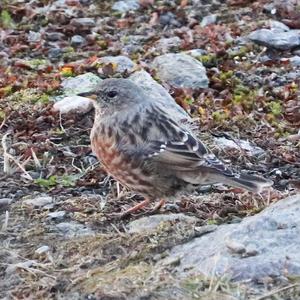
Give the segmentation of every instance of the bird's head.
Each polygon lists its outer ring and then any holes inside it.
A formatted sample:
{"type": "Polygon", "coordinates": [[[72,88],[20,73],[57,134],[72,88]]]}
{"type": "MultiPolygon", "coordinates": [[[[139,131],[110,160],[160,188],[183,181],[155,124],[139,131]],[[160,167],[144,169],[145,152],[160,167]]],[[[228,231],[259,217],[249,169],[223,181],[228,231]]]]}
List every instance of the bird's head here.
{"type": "Polygon", "coordinates": [[[97,85],[93,91],[86,93],[82,93],[78,95],[88,97],[94,100],[95,107],[101,111],[113,112],[118,111],[129,109],[145,101],[144,93],[142,89],[130,80],[128,79],[110,79],[106,79],[101,82],[97,85]]]}

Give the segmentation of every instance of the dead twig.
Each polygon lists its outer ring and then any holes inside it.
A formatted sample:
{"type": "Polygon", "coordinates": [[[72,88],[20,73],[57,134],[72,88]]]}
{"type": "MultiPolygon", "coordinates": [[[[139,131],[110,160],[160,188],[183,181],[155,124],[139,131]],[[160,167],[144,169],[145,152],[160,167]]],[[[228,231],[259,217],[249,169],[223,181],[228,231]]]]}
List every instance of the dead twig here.
{"type": "Polygon", "coordinates": [[[300,287],[300,284],[298,283],[294,283],[296,284],[291,284],[291,285],[280,288],[272,291],[268,293],[266,293],[266,294],[256,298],[255,300],[263,300],[268,298],[274,295],[290,289],[292,289],[296,287],[300,287]]]}
{"type": "Polygon", "coordinates": [[[14,171],[11,167],[10,161],[13,161],[19,168],[23,173],[23,175],[26,179],[33,180],[33,179],[30,174],[26,171],[24,167],[28,161],[29,160],[27,160],[21,164],[20,162],[9,153],[8,152],[9,148],[7,139],[9,135],[9,133],[7,133],[3,135],[1,143],[2,144],[4,161],[4,165],[3,170],[4,168],[4,173],[11,175],[15,172],[14,171]]]}

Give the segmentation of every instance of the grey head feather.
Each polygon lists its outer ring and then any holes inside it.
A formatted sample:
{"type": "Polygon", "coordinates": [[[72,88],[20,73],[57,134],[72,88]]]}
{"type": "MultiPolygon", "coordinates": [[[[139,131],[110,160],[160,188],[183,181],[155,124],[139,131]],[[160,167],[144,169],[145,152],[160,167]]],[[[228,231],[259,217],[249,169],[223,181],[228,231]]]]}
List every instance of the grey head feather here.
{"type": "Polygon", "coordinates": [[[127,79],[119,79],[113,78],[109,79],[106,79],[99,83],[93,92],[97,95],[96,106],[102,110],[106,110],[110,112],[114,111],[120,111],[130,109],[134,109],[136,105],[148,102],[147,97],[142,89],[131,81],[127,79]]]}

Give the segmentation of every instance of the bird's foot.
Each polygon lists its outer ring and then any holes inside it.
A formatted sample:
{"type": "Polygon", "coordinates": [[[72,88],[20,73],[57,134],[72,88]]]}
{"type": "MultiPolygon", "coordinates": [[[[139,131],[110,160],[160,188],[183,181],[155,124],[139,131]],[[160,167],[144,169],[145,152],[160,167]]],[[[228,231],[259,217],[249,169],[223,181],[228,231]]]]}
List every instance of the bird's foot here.
{"type": "Polygon", "coordinates": [[[145,200],[139,203],[132,207],[121,213],[121,217],[122,215],[123,217],[140,210],[146,206],[150,203],[150,200],[149,199],[145,199],[145,200]]]}
{"type": "MultiPolygon", "coordinates": [[[[120,214],[121,217],[125,217],[132,213],[134,213],[142,209],[150,203],[150,201],[149,199],[145,199],[145,200],[130,208],[120,214]]],[[[165,200],[163,199],[162,199],[153,207],[155,208],[151,209],[150,213],[154,213],[161,209],[165,204],[165,200]]]]}
{"type": "Polygon", "coordinates": [[[161,208],[165,206],[166,202],[164,199],[161,199],[154,207],[152,210],[152,212],[156,212],[161,209],[161,208]]]}

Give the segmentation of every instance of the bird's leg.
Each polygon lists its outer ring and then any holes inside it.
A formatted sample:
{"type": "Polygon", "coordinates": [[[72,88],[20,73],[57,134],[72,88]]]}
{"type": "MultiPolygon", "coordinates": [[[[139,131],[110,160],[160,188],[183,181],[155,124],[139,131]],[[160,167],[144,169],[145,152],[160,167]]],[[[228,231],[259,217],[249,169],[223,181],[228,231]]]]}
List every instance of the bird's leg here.
{"type": "Polygon", "coordinates": [[[154,206],[153,211],[156,211],[160,209],[165,205],[166,201],[163,199],[162,199],[158,202],[160,203],[158,203],[154,206]]]}
{"type": "Polygon", "coordinates": [[[150,201],[149,199],[145,199],[145,200],[132,207],[128,209],[124,212],[123,211],[122,215],[126,215],[137,211],[141,209],[147,205],[148,205],[150,201]]]}

